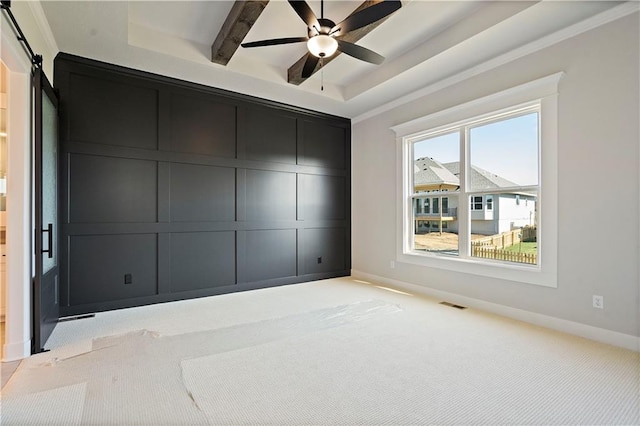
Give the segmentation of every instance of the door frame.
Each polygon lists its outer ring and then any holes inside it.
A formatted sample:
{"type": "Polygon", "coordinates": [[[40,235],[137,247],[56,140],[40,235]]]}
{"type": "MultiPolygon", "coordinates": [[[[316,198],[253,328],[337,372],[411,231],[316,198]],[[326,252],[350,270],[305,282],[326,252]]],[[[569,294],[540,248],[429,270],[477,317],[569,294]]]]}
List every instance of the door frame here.
{"type": "Polygon", "coordinates": [[[23,359],[31,354],[31,283],[33,259],[32,240],[32,191],[30,102],[31,90],[31,64],[25,55],[20,45],[8,25],[1,25],[0,57],[8,70],[8,142],[8,159],[9,165],[7,183],[7,224],[6,233],[8,253],[6,262],[7,274],[6,296],[5,338],[2,361],[7,362],[23,359]]]}

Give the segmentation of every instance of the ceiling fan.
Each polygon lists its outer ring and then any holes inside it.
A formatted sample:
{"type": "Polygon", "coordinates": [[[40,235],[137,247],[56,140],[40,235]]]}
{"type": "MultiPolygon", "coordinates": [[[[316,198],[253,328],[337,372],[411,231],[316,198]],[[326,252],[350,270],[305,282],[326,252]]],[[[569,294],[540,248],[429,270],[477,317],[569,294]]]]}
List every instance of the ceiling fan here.
{"type": "Polygon", "coordinates": [[[358,59],[378,65],[384,61],[384,57],[364,47],[342,40],[343,36],[352,31],[361,28],[386,17],[400,8],[402,3],[398,0],[387,0],[377,3],[351,15],[336,25],[332,20],[324,18],[324,0],[321,0],[321,19],[317,17],[305,1],[288,0],[289,4],[302,19],[307,26],[308,37],[294,37],[270,39],[240,44],[244,48],[257,47],[306,42],[309,52],[302,71],[302,77],[307,78],[312,75],[319,61],[323,58],[327,58],[339,51],[358,59]]]}

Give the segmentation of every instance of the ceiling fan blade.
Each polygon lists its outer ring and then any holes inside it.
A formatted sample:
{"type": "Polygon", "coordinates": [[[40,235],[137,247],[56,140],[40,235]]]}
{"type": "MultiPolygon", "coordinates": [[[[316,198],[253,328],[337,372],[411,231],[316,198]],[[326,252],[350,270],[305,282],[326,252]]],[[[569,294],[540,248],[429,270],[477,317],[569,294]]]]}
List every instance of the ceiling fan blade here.
{"type": "Polygon", "coordinates": [[[371,6],[351,15],[344,20],[333,27],[330,32],[332,34],[334,33],[338,36],[342,36],[351,31],[366,26],[383,18],[398,10],[401,6],[401,2],[398,0],[386,0],[371,6]]]}
{"type": "Polygon", "coordinates": [[[377,53],[358,45],[341,40],[337,40],[338,44],[338,50],[357,59],[358,59],[378,65],[382,63],[385,58],[377,53]]]}
{"type": "Polygon", "coordinates": [[[306,2],[307,1],[301,1],[289,0],[289,3],[294,10],[299,15],[309,28],[316,27],[318,30],[320,27],[316,16],[312,10],[306,2]]]}
{"type": "Polygon", "coordinates": [[[317,57],[309,53],[307,53],[307,58],[306,60],[301,74],[303,78],[307,78],[311,76],[313,73],[318,63],[320,58],[317,57]]]}
{"type": "Polygon", "coordinates": [[[308,41],[308,37],[290,37],[288,38],[282,38],[262,40],[253,42],[243,43],[240,45],[245,48],[256,47],[270,46],[275,45],[295,43],[308,41]]]}

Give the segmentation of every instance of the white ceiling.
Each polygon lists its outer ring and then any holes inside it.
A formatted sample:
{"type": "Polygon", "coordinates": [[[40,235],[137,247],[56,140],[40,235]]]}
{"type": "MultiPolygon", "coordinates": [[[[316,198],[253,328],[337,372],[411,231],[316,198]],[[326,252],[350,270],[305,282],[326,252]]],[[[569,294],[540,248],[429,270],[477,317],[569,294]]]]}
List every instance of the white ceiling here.
{"type": "MultiPolygon", "coordinates": [[[[385,62],[378,66],[360,61],[343,54],[327,65],[323,73],[318,72],[299,86],[287,83],[287,69],[307,51],[304,43],[245,49],[240,46],[226,67],[210,62],[211,47],[234,1],[147,1],[131,2],[109,1],[42,1],[42,6],[60,51],[295,105],[352,118],[427,86],[433,84],[617,6],[622,2],[608,1],[411,1],[403,1],[403,7],[357,43],[385,56],[385,62]],[[324,79],[324,92],[319,89],[324,79]]],[[[249,41],[283,37],[306,36],[306,26],[285,0],[271,0],[244,40],[249,41]]],[[[325,16],[337,22],[347,17],[361,1],[328,1],[324,5],[325,16]]],[[[316,14],[320,17],[320,1],[307,1],[316,14]]]]}

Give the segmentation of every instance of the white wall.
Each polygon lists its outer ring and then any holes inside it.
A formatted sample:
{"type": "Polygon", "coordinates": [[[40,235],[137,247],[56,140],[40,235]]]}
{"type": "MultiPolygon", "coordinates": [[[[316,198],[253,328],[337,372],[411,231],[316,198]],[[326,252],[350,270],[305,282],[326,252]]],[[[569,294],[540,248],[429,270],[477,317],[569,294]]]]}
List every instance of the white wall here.
{"type": "Polygon", "coordinates": [[[498,219],[498,233],[507,232],[512,230],[516,227],[522,227],[535,224],[535,207],[536,202],[530,197],[523,196],[519,196],[519,204],[514,194],[503,194],[494,198],[494,209],[496,209],[498,219]]]}
{"type": "Polygon", "coordinates": [[[635,13],[455,85],[363,121],[354,123],[352,139],[353,177],[353,270],[426,287],[639,337],[639,212],[640,200],[639,177],[639,62],[639,15],[635,13]],[[555,73],[560,71],[566,73],[559,86],[559,140],[558,288],[550,288],[483,277],[473,277],[460,273],[397,262],[393,270],[389,262],[396,258],[396,158],[395,135],[389,127],[555,73]],[[592,309],[593,294],[604,295],[605,310],[592,309]],[[615,230],[593,224],[616,223],[615,230]],[[620,232],[619,224],[624,224],[624,232],[620,232]]]}
{"type": "Polygon", "coordinates": [[[471,223],[471,234],[494,235],[500,233],[498,226],[498,222],[491,220],[473,220],[472,218],[471,223]]]}

